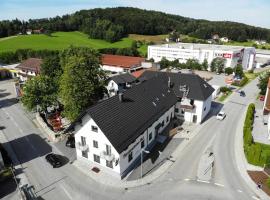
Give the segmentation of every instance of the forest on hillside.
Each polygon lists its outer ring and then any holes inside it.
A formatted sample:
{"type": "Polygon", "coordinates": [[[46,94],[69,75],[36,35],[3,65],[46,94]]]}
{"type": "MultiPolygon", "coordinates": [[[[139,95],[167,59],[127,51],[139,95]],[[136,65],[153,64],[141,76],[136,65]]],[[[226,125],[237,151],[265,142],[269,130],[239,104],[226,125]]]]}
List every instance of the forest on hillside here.
{"type": "Polygon", "coordinates": [[[59,16],[51,18],[39,19],[31,19],[28,21],[22,21],[18,19],[9,21],[8,20],[0,21],[0,37],[5,37],[15,35],[20,33],[25,34],[27,29],[44,29],[46,33],[49,33],[57,31],[81,31],[89,35],[90,38],[103,39],[111,42],[115,42],[129,34],[137,34],[152,35],[167,34],[172,31],[176,31],[179,33],[202,39],[209,39],[214,34],[218,34],[222,37],[227,37],[234,41],[242,42],[251,39],[266,40],[270,43],[270,29],[256,27],[240,23],[223,21],[221,22],[216,21],[200,20],[154,11],[144,10],[136,8],[124,7],[120,7],[116,8],[108,8],[102,9],[100,8],[88,10],[82,10],[70,15],[59,16]]]}

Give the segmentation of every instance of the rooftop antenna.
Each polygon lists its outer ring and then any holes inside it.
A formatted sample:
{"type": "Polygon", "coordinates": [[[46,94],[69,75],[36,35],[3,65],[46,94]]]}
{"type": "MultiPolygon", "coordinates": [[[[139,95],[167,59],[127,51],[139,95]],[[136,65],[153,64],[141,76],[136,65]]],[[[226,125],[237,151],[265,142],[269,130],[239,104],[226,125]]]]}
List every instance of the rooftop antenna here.
{"type": "Polygon", "coordinates": [[[188,98],[187,97],[189,93],[189,87],[186,86],[188,85],[180,85],[179,87],[179,91],[183,92],[183,95],[182,99],[188,98]]]}

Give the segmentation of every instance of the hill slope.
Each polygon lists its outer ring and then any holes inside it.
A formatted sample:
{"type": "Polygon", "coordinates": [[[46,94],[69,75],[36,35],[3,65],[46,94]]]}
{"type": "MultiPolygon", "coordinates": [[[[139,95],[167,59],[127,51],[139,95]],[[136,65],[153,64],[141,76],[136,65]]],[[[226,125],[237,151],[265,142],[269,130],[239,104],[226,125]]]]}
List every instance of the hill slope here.
{"type": "Polygon", "coordinates": [[[66,15],[62,17],[58,17],[47,19],[30,20],[27,22],[22,22],[18,20],[0,22],[0,37],[8,36],[23,32],[28,28],[35,29],[43,28],[50,31],[81,31],[88,34],[93,38],[105,39],[105,40],[113,42],[129,34],[138,34],[151,35],[166,34],[173,30],[176,30],[182,34],[192,36],[203,39],[207,39],[217,32],[221,36],[226,36],[235,41],[244,41],[247,39],[262,39],[270,41],[270,29],[261,28],[233,22],[216,22],[204,20],[197,20],[180,16],[154,11],[145,10],[134,8],[120,7],[118,8],[95,9],[87,10],[82,10],[70,15],[66,15]]]}
{"type": "Polygon", "coordinates": [[[44,49],[53,50],[60,50],[66,48],[71,45],[76,46],[82,46],[89,47],[97,49],[108,48],[122,48],[131,47],[132,42],[133,40],[129,38],[124,38],[120,41],[114,43],[110,43],[103,40],[95,39],[89,39],[87,35],[77,31],[75,32],[57,32],[52,34],[52,36],[40,35],[25,35],[14,37],[8,39],[2,40],[0,38],[0,52],[13,51],[20,49],[27,49],[40,50],[44,49]]]}

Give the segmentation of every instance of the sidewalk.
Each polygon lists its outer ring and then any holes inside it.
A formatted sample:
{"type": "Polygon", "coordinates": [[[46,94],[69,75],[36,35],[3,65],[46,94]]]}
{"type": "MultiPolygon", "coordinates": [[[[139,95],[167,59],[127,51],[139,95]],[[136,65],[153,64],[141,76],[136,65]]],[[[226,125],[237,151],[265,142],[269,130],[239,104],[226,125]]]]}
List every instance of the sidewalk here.
{"type": "Polygon", "coordinates": [[[244,121],[246,114],[246,110],[242,115],[240,121],[243,123],[238,123],[236,130],[237,130],[237,133],[235,137],[235,150],[236,164],[239,171],[242,177],[248,185],[253,192],[261,199],[265,200],[270,199],[270,197],[260,189],[257,188],[257,186],[250,177],[247,172],[249,170],[254,171],[260,171],[264,170],[260,167],[255,166],[248,164],[246,159],[245,156],[243,146],[243,127],[244,121]]]}
{"type": "MultiPolygon", "coordinates": [[[[29,185],[31,185],[27,177],[23,171],[24,168],[20,163],[11,145],[4,135],[3,131],[0,130],[0,143],[5,144],[4,147],[8,153],[10,157],[11,158],[14,165],[15,172],[18,171],[21,173],[19,174],[17,174],[16,177],[19,181],[19,187],[21,188],[25,185],[31,186],[29,185]]],[[[23,199],[22,197],[22,193],[16,189],[16,190],[18,193],[18,197],[19,199],[23,199]]]]}
{"type": "Polygon", "coordinates": [[[79,160],[74,161],[73,165],[75,166],[89,177],[102,184],[112,186],[110,187],[126,188],[139,187],[145,185],[150,184],[155,180],[165,173],[173,164],[178,156],[182,153],[183,150],[195,136],[199,133],[200,129],[201,126],[197,126],[194,131],[190,132],[187,134],[179,133],[174,136],[176,138],[185,138],[175,150],[171,155],[169,159],[167,159],[154,171],[153,172],[146,175],[141,179],[133,180],[131,181],[121,180],[111,175],[101,171],[98,173],[91,171],[92,166],[87,161],[87,163],[83,161],[79,160]]]}

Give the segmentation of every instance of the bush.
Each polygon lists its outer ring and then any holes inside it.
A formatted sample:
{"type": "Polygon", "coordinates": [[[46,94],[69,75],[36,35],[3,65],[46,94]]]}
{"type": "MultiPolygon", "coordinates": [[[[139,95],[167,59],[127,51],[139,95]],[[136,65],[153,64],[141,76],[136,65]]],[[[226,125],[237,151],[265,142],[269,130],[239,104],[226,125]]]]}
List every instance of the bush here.
{"type": "Polygon", "coordinates": [[[248,70],[248,73],[254,73],[254,69],[250,69],[252,70],[248,70]]]}
{"type": "Polygon", "coordinates": [[[232,91],[227,87],[221,87],[220,90],[220,92],[224,93],[232,91]]]}
{"type": "Polygon", "coordinates": [[[228,74],[229,75],[233,73],[233,69],[230,67],[226,68],[225,69],[225,74],[228,74]]]}

